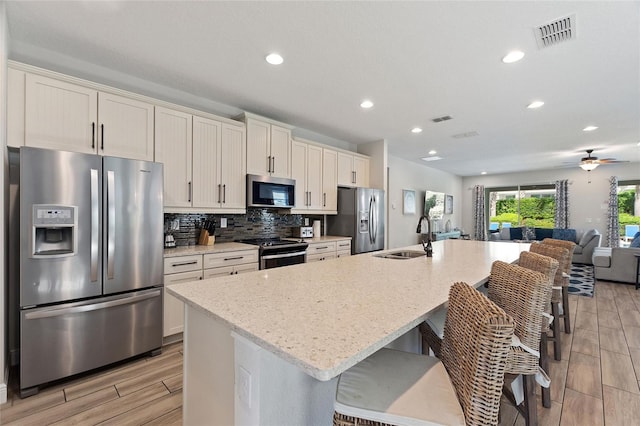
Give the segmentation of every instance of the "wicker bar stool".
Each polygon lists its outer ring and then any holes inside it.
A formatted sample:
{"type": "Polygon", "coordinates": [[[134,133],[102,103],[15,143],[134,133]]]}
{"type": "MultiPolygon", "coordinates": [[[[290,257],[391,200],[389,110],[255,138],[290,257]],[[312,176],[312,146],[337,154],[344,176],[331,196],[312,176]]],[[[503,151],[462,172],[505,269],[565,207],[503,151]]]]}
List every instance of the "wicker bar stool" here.
{"type": "Polygon", "coordinates": [[[537,425],[537,405],[535,391],[536,382],[535,378],[539,371],[539,352],[533,348],[539,348],[541,336],[543,312],[551,289],[551,283],[545,275],[513,264],[497,261],[493,263],[489,280],[489,299],[505,310],[505,312],[514,318],[515,325],[514,336],[519,338],[521,345],[512,345],[507,363],[506,374],[522,375],[524,387],[524,397],[523,404],[516,404],[518,410],[522,412],[528,426],[537,425]]]}
{"type": "MultiPolygon", "coordinates": [[[[549,289],[551,290],[551,286],[555,278],[556,273],[559,267],[559,262],[553,258],[531,252],[522,252],[519,259],[518,265],[525,268],[541,273],[545,276],[550,283],[549,289]]],[[[551,291],[549,291],[545,302],[545,311],[547,315],[543,315],[540,343],[540,359],[539,364],[543,371],[548,374],[549,370],[549,358],[547,346],[547,334],[549,330],[551,317],[551,291]]],[[[548,386],[541,386],[542,394],[542,403],[545,408],[551,408],[551,403],[550,390],[548,386]]],[[[547,246],[547,249],[555,248],[547,246]]]]}
{"type": "Polygon", "coordinates": [[[465,283],[455,283],[450,290],[447,316],[440,360],[432,357],[388,349],[382,349],[340,375],[335,403],[334,425],[442,424],[453,425],[497,425],[501,394],[506,366],[514,329],[514,320],[495,304],[465,283]]]}
{"type": "Polygon", "coordinates": [[[562,286],[562,299],[561,312],[559,312],[559,317],[564,319],[564,329],[565,333],[570,334],[571,330],[570,317],[568,299],[568,288],[571,270],[572,258],[576,244],[570,241],[546,238],[541,242],[544,244],[562,247],[569,251],[569,259],[563,272],[565,275],[562,286]]]}
{"type": "Polygon", "coordinates": [[[565,248],[559,246],[547,244],[532,244],[530,247],[530,252],[550,257],[558,261],[559,266],[554,278],[553,288],[551,298],[551,313],[554,319],[551,329],[553,334],[551,339],[554,344],[554,359],[558,361],[562,359],[562,350],[561,342],[562,334],[560,328],[560,305],[562,302],[562,290],[566,280],[563,273],[570,261],[569,251],[565,248]]]}

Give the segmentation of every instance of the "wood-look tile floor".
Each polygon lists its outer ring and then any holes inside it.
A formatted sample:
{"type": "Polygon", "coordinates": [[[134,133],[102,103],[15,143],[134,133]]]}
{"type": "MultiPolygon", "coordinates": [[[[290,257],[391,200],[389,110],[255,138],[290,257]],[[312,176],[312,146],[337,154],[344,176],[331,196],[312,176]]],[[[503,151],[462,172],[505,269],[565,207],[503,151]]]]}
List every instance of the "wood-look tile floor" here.
{"type": "MultiPolygon", "coordinates": [[[[607,282],[597,282],[594,297],[570,296],[570,310],[573,332],[562,336],[563,356],[559,363],[551,358],[550,366],[552,407],[548,409],[542,407],[538,395],[538,416],[540,426],[640,425],[640,290],[635,291],[634,286],[607,282]]],[[[16,395],[13,386],[9,392],[9,402],[0,406],[0,425],[28,425],[69,424],[92,425],[100,424],[129,425],[182,425],[182,344],[178,343],[163,348],[163,353],[156,357],[139,359],[114,368],[46,388],[37,395],[22,400],[16,395]]],[[[525,425],[524,419],[504,397],[501,412],[501,426],[525,425]]]]}
{"type": "Polygon", "coordinates": [[[182,371],[183,359],[181,343],[175,343],[164,347],[161,355],[136,359],[96,373],[85,375],[73,380],[65,381],[44,389],[34,396],[22,399],[17,395],[17,385],[10,378],[10,387],[7,403],[0,405],[0,425],[112,425],[182,425],[182,371]]]}
{"type": "MultiPolygon", "coordinates": [[[[597,281],[594,298],[571,295],[569,299],[572,330],[571,334],[562,333],[562,361],[555,361],[551,355],[550,367],[552,408],[548,409],[542,407],[538,388],[538,418],[540,426],[640,425],[640,290],[636,291],[633,285],[601,281],[597,281]]],[[[525,425],[524,419],[504,397],[501,409],[501,426],[525,425]]],[[[549,354],[554,354],[550,341],[549,354]]]]}

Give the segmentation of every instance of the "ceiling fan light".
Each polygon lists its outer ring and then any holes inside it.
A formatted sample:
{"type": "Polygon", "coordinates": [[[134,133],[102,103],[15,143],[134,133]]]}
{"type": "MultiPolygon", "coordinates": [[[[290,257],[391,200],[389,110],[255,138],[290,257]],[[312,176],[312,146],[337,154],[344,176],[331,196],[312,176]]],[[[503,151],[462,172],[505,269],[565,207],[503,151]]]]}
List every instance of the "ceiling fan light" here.
{"type": "Polygon", "coordinates": [[[591,161],[584,161],[579,165],[580,167],[581,168],[586,171],[591,171],[598,167],[599,164],[595,162],[591,161]]]}

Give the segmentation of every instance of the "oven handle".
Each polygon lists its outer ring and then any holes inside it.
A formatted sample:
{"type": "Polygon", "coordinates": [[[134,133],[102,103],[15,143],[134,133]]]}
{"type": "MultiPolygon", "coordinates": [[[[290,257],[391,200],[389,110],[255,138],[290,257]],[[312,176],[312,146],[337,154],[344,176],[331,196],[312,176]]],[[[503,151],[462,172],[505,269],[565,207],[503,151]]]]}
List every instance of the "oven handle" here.
{"type": "Polygon", "coordinates": [[[288,253],[269,255],[265,256],[261,256],[261,259],[266,260],[284,258],[292,257],[297,256],[306,255],[306,251],[300,251],[298,252],[288,253]]]}

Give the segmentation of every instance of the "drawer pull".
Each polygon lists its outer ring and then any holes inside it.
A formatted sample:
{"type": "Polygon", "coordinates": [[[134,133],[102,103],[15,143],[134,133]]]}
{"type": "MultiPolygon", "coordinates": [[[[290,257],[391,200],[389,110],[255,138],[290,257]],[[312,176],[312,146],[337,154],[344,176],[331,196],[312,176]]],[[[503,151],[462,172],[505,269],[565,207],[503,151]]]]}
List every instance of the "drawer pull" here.
{"type": "Polygon", "coordinates": [[[176,263],[172,264],[172,267],[183,266],[190,265],[194,265],[198,263],[197,261],[190,261],[188,262],[176,263]]]}
{"type": "Polygon", "coordinates": [[[224,261],[239,260],[243,259],[245,257],[243,256],[238,256],[236,257],[224,258],[224,261]]]}
{"type": "Polygon", "coordinates": [[[346,247],[350,245],[349,243],[344,243],[346,244],[339,244],[340,247],[346,247]]]}
{"type": "Polygon", "coordinates": [[[330,247],[326,246],[321,246],[323,247],[317,247],[314,249],[318,250],[327,249],[330,247]]]}

